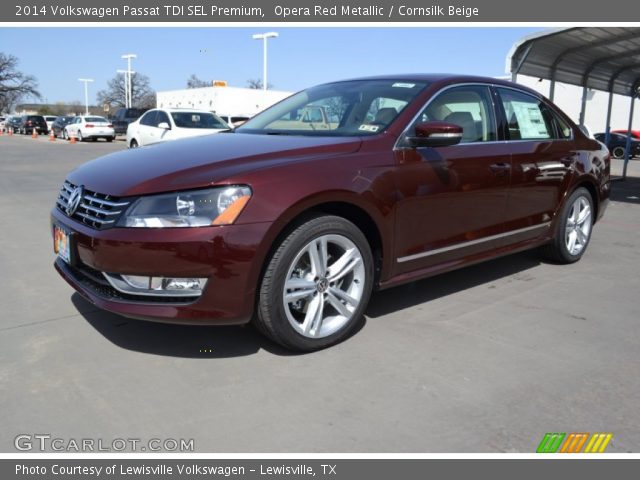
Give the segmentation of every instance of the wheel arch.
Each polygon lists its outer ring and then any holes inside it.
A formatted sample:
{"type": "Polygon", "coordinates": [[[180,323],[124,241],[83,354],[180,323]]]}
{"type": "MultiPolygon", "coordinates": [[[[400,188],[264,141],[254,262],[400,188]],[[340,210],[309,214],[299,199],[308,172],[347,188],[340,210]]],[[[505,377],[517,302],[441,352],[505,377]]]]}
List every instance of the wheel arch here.
{"type": "Polygon", "coordinates": [[[269,260],[279,245],[292,230],[309,219],[321,215],[333,215],[347,219],[359,228],[367,239],[372,251],[374,263],[374,289],[382,275],[388,271],[387,264],[391,255],[391,245],[385,230],[389,228],[381,212],[376,213],[371,207],[363,205],[360,195],[349,192],[331,192],[318,198],[308,198],[300,201],[282,213],[273,224],[265,237],[263,252],[257,263],[259,267],[255,273],[256,283],[256,292],[269,260]]]}

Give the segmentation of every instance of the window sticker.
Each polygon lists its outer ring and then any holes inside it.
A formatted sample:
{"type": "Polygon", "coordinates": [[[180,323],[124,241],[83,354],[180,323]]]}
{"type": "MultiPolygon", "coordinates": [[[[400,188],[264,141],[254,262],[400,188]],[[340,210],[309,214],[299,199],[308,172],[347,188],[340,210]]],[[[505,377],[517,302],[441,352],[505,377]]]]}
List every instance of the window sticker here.
{"type": "Polygon", "coordinates": [[[512,101],[511,105],[519,125],[521,138],[550,138],[542,113],[537,105],[527,102],[522,102],[512,101]]]}
{"type": "Polygon", "coordinates": [[[366,125],[362,124],[364,125],[360,125],[359,130],[364,131],[372,132],[376,132],[378,131],[380,127],[376,125],[366,125]]]}
{"type": "Polygon", "coordinates": [[[414,88],[415,86],[415,84],[411,83],[406,83],[398,82],[393,84],[392,83],[392,87],[399,88],[414,88]]]}

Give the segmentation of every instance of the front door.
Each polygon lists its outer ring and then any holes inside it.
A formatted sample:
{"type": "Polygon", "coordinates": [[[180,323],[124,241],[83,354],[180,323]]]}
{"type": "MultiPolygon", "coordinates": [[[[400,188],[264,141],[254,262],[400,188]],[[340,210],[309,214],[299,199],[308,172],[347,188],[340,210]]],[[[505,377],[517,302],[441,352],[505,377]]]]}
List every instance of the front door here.
{"type": "MultiPolygon", "coordinates": [[[[443,121],[459,125],[464,129],[460,144],[448,147],[400,148],[396,151],[398,167],[396,173],[397,190],[399,198],[396,205],[396,251],[395,275],[416,270],[439,268],[446,263],[455,264],[496,247],[504,231],[505,206],[510,180],[510,151],[505,142],[498,142],[496,119],[491,91],[487,85],[464,85],[447,89],[437,95],[414,122],[443,121]]],[[[414,126],[407,132],[410,136],[414,126]]]]}

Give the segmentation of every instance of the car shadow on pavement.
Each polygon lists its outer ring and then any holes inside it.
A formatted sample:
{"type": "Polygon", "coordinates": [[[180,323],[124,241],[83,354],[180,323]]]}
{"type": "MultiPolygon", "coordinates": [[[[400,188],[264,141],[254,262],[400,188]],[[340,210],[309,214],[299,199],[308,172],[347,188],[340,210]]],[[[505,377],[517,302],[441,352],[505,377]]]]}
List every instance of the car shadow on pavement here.
{"type": "Polygon", "coordinates": [[[624,180],[618,179],[612,182],[612,186],[609,200],[617,202],[640,204],[640,177],[628,177],[624,180]]]}
{"type": "Polygon", "coordinates": [[[416,306],[423,303],[463,291],[484,284],[489,284],[494,281],[536,267],[542,263],[539,254],[533,250],[510,255],[461,269],[374,293],[371,299],[366,315],[371,318],[381,317],[396,311],[416,306]]]}
{"type": "MultiPolygon", "coordinates": [[[[286,350],[265,337],[250,326],[203,326],[168,324],[130,319],[98,309],[75,292],[70,299],[76,308],[90,325],[108,340],[119,347],[129,350],[158,355],[188,358],[226,358],[252,355],[263,349],[275,355],[287,356],[300,354],[286,350]]],[[[540,265],[541,261],[535,250],[511,255],[379,292],[374,292],[364,318],[349,336],[355,336],[366,324],[366,318],[378,318],[396,311],[408,308],[500,279],[540,265]]]]}
{"type": "Polygon", "coordinates": [[[129,350],[158,355],[188,358],[224,358],[245,356],[254,354],[261,350],[265,350],[273,354],[286,356],[292,354],[260,334],[251,326],[201,326],[168,324],[131,319],[98,309],[75,292],[70,299],[78,311],[90,325],[108,340],[119,347],[129,350]]]}

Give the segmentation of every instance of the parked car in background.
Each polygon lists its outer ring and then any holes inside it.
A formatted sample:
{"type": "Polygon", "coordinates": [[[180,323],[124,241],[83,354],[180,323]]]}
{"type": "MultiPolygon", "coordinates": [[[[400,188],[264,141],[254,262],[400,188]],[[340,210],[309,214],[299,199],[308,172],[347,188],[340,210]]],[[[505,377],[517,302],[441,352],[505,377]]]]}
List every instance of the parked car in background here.
{"type": "Polygon", "coordinates": [[[53,123],[51,128],[53,131],[55,136],[59,138],[63,138],[64,127],[70,123],[75,119],[75,116],[58,116],[53,123]]]}
{"type": "Polygon", "coordinates": [[[149,109],[131,108],[119,108],[115,113],[110,119],[115,131],[117,135],[122,135],[126,134],[127,130],[129,124],[135,121],[149,109]]]}
{"type": "Polygon", "coordinates": [[[28,135],[32,134],[34,131],[38,134],[48,134],[48,129],[47,124],[43,116],[39,115],[25,115],[21,117],[21,122],[19,128],[21,134],[28,135]]]}
{"type": "MultiPolygon", "coordinates": [[[[615,133],[611,132],[609,141],[606,145],[613,157],[619,159],[624,158],[625,154],[627,139],[626,134],[615,133]]],[[[630,156],[632,157],[636,157],[640,156],[640,141],[633,138],[631,139],[630,156]]],[[[597,133],[595,135],[595,139],[605,144],[606,134],[604,133],[597,133]]]]}
{"type": "MultiPolygon", "coordinates": [[[[631,136],[636,139],[640,140],[640,130],[631,130],[631,136]]],[[[629,130],[623,129],[619,129],[617,130],[612,130],[611,133],[618,133],[626,136],[629,130]]]]}
{"type": "Polygon", "coordinates": [[[9,116],[5,122],[5,131],[9,131],[10,128],[14,133],[19,133],[19,129],[21,124],[22,124],[22,118],[18,116],[9,116]]]}
{"type": "MultiPolygon", "coordinates": [[[[610,154],[603,144],[584,135],[568,116],[534,90],[496,78],[444,75],[414,75],[373,77],[325,84],[302,91],[269,108],[231,132],[113,153],[75,168],[66,177],[51,213],[56,269],[68,283],[98,307],[133,318],[188,324],[239,324],[255,321],[260,331],[287,348],[305,351],[321,349],[345,339],[360,326],[372,290],[387,288],[526,249],[541,247],[544,255],[563,265],[578,261],[586,252],[595,222],[603,216],[610,194],[610,154]],[[320,106],[326,111],[329,128],[312,129],[316,115],[300,116],[320,106]]],[[[202,113],[154,111],[147,113],[152,120],[160,112],[162,122],[150,122],[150,127],[165,130],[170,124],[202,123],[202,113]]]]}
{"type": "Polygon", "coordinates": [[[45,120],[47,124],[47,127],[49,131],[52,129],[53,122],[59,117],[56,116],[44,116],[45,120]]]}
{"type": "Polygon", "coordinates": [[[5,126],[7,118],[3,116],[0,116],[0,131],[4,132],[5,130],[5,126]]]}
{"type": "Polygon", "coordinates": [[[130,124],[127,130],[127,145],[132,148],[184,138],[218,133],[231,128],[227,123],[212,112],[187,109],[154,109],[148,111],[136,121],[130,124]]]}
{"type": "Polygon", "coordinates": [[[106,118],[98,116],[77,116],[68,124],[63,129],[63,138],[68,139],[75,137],[79,141],[90,140],[95,141],[100,138],[102,138],[109,142],[114,141],[116,135],[112,124],[106,118]]]}

